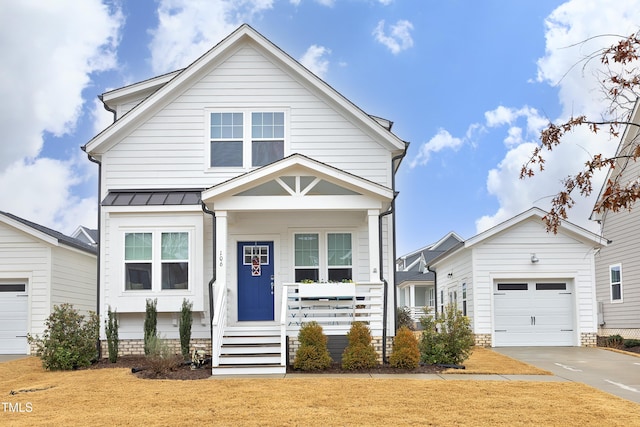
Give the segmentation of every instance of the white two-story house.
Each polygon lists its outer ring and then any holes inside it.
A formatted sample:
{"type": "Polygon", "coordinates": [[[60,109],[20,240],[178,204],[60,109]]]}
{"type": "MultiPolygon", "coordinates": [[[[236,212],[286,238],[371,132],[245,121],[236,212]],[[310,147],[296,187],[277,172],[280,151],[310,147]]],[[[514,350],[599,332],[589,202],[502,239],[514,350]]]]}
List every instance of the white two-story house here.
{"type": "Polygon", "coordinates": [[[213,373],[283,372],[295,352],[298,329],[304,321],[317,320],[329,336],[344,336],[354,319],[368,322],[382,358],[394,332],[394,176],[409,145],[391,132],[391,122],[367,114],[248,25],[242,26],[186,68],[102,94],[103,105],[115,115],[114,123],[82,147],[100,168],[100,311],[104,320],[108,307],[118,311],[122,352],[142,352],[145,300],[157,298],[159,335],[178,342],[178,315],[184,298],[193,303],[192,343],[206,346],[212,353],[213,373]]]}

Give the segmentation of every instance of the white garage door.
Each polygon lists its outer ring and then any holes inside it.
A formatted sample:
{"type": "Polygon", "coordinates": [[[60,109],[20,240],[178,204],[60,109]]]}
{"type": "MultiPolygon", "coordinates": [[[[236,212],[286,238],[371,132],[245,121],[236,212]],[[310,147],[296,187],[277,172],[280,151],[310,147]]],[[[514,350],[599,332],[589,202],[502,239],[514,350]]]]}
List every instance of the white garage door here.
{"type": "Polygon", "coordinates": [[[26,285],[23,283],[0,283],[0,354],[27,354],[27,312],[28,300],[26,292],[26,285]]]}
{"type": "Polygon", "coordinates": [[[573,295],[569,284],[562,282],[526,282],[499,283],[494,284],[494,340],[495,346],[569,346],[574,345],[575,338],[574,327],[573,295]]]}

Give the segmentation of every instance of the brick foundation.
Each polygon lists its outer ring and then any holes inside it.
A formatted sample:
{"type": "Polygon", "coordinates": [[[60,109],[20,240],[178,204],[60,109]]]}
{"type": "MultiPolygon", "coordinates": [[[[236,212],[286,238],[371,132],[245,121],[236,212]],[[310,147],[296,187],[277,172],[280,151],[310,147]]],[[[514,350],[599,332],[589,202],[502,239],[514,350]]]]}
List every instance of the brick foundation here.
{"type": "MultiPolygon", "coordinates": [[[[118,354],[119,356],[140,355],[144,355],[144,340],[120,340],[118,354]]],[[[190,342],[190,352],[197,346],[198,349],[204,349],[207,353],[207,354],[211,352],[211,339],[192,339],[190,342]]],[[[165,341],[173,352],[177,354],[181,353],[180,340],[178,339],[166,339],[165,341]]],[[[106,339],[105,341],[101,341],[102,357],[107,359],[108,355],[108,347],[106,339]]]]}
{"type": "Polygon", "coordinates": [[[475,346],[479,347],[483,347],[487,348],[491,347],[492,335],[490,334],[474,334],[475,344],[475,346]]]}
{"type": "Polygon", "coordinates": [[[593,332],[595,333],[581,333],[580,342],[580,346],[585,347],[597,347],[597,333],[593,332]]]}

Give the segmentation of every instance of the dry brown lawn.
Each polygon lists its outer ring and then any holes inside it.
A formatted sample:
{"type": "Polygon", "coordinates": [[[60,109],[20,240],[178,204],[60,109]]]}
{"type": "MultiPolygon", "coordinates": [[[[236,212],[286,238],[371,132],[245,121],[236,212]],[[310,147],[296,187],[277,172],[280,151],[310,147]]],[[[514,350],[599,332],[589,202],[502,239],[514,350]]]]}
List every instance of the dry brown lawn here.
{"type": "Polygon", "coordinates": [[[322,378],[250,379],[214,379],[194,381],[146,380],[137,378],[126,369],[107,369],[60,372],[43,371],[39,359],[32,357],[0,364],[0,425],[96,425],[223,425],[227,426],[396,425],[510,425],[559,425],[628,425],[635,420],[640,420],[640,406],[636,404],[577,383],[551,383],[488,381],[460,381],[393,379],[322,378]],[[21,413],[10,412],[8,404],[21,409],[21,413]]]}
{"type": "Polygon", "coordinates": [[[447,374],[451,373],[464,374],[489,374],[522,375],[552,375],[550,371],[543,370],[531,365],[524,363],[488,349],[479,347],[475,347],[469,359],[464,362],[465,369],[448,369],[443,372],[447,374]]]}

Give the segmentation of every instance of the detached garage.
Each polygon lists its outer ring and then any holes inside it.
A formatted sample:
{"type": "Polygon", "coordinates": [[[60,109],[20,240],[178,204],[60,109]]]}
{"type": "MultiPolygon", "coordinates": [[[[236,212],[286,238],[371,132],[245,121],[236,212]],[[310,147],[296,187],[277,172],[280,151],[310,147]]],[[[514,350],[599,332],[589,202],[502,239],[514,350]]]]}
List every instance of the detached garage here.
{"type": "Polygon", "coordinates": [[[498,347],[505,346],[596,346],[597,308],[595,297],[594,254],[607,243],[603,238],[566,221],[559,227],[557,234],[547,232],[541,218],[547,213],[539,209],[533,208],[471,238],[433,260],[429,267],[437,273],[438,304],[441,311],[448,304],[454,304],[471,318],[477,345],[498,347]]]}
{"type": "Polygon", "coordinates": [[[0,212],[0,354],[31,354],[26,337],[28,333],[40,335],[44,332],[44,323],[55,305],[70,303],[77,309],[83,311],[95,310],[97,293],[96,278],[96,247],[8,213],[0,212]]]}

